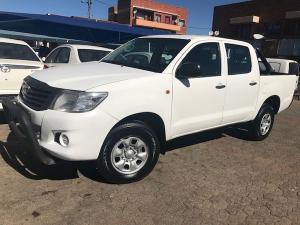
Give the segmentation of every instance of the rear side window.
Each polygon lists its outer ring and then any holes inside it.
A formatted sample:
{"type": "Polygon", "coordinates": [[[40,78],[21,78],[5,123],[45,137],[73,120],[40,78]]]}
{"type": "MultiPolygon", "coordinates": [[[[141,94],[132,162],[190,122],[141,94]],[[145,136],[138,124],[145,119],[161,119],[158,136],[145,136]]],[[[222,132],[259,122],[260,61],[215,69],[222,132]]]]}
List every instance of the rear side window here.
{"type": "Polygon", "coordinates": [[[106,56],[109,52],[109,51],[98,50],[88,49],[78,49],[78,55],[81,62],[86,62],[99,61],[106,56]]]}
{"type": "Polygon", "coordinates": [[[299,64],[297,63],[290,63],[289,66],[289,74],[294,75],[300,76],[299,75],[299,64]]]}
{"type": "Polygon", "coordinates": [[[250,52],[248,47],[238,45],[230,44],[225,44],[227,54],[228,66],[228,74],[231,75],[237,75],[250,73],[252,68],[251,57],[250,52]]]}
{"type": "Polygon", "coordinates": [[[24,45],[9,43],[2,43],[4,42],[0,43],[0,58],[5,59],[19,60],[36,61],[40,61],[38,57],[36,55],[28,46],[24,45]]]}

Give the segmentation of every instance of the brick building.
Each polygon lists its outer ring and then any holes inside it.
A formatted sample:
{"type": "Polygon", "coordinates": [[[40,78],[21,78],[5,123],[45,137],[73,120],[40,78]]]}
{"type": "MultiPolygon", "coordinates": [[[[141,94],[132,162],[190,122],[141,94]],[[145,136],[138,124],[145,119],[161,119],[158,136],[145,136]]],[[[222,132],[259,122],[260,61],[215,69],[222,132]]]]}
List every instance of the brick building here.
{"type": "Polygon", "coordinates": [[[108,20],[124,24],[129,24],[132,26],[136,26],[140,27],[164,30],[179,34],[186,34],[187,30],[187,22],[188,12],[186,8],[179,7],[167,4],[160,3],[156,1],[152,0],[118,0],[118,5],[108,9],[108,20]]]}
{"type": "Polygon", "coordinates": [[[263,41],[255,41],[254,44],[263,49],[266,55],[270,57],[281,56],[283,57],[300,59],[300,0],[252,0],[238,3],[220,6],[216,6],[214,10],[213,29],[215,31],[220,31],[220,36],[244,40],[253,40],[253,34],[258,33],[263,34],[267,39],[263,41]]]}

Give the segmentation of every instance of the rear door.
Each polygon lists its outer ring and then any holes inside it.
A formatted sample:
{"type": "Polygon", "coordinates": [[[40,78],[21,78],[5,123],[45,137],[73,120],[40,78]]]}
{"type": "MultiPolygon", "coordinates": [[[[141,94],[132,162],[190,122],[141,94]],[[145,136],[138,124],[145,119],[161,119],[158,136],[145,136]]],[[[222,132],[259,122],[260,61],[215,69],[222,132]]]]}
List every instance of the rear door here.
{"type": "Polygon", "coordinates": [[[225,43],[224,45],[227,56],[227,84],[225,101],[223,119],[222,125],[246,121],[249,120],[255,111],[258,95],[259,90],[260,74],[258,69],[256,65],[258,64],[257,58],[254,49],[245,44],[246,45],[231,43],[225,43]]]}

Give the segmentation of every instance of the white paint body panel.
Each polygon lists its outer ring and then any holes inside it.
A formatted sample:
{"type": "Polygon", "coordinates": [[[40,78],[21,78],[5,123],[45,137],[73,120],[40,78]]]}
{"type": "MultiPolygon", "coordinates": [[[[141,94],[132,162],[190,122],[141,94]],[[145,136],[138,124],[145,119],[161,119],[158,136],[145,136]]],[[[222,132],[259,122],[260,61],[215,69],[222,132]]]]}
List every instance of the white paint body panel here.
{"type": "MultiPolygon", "coordinates": [[[[32,74],[37,71],[42,70],[44,65],[41,60],[37,57],[38,61],[19,60],[7,59],[0,58],[0,96],[13,95],[17,95],[19,92],[24,78],[32,74]],[[6,67],[10,69],[6,72],[2,72],[2,67],[6,67]]],[[[3,43],[15,44],[18,45],[25,46],[35,54],[32,48],[26,43],[22,41],[18,40],[8,39],[4,38],[0,38],[0,42],[3,43]]],[[[0,109],[2,109],[2,104],[0,104],[0,109]]]]}
{"type": "Polygon", "coordinates": [[[210,37],[176,36],[160,36],[158,37],[191,39],[189,43],[168,66],[163,73],[157,73],[105,63],[88,63],[70,67],[65,67],[49,69],[31,76],[53,87],[92,92],[109,92],[108,97],[93,111],[86,113],[70,113],[48,110],[41,112],[37,112],[24,105],[31,115],[34,124],[41,126],[42,133],[41,146],[57,157],[67,160],[92,160],[97,158],[105,139],[110,131],[118,122],[127,117],[135,114],[147,112],[157,114],[165,124],[166,139],[169,140],[184,135],[240,122],[245,122],[253,120],[266,99],[275,95],[281,99],[280,112],[288,107],[291,103],[297,76],[260,76],[258,61],[253,47],[246,43],[232,40],[210,37]],[[219,42],[221,47],[222,75],[218,77],[188,79],[188,84],[178,80],[175,76],[176,70],[182,59],[195,45],[207,42],[219,42]],[[229,77],[227,73],[227,61],[224,43],[230,43],[247,46],[250,50],[252,59],[252,70],[250,74],[229,77]],[[70,146],[65,148],[54,142],[53,131],[61,130],[70,136],[70,146]],[[226,88],[219,90],[215,88],[219,84],[225,84],[226,88]],[[257,82],[256,86],[250,88],[249,83],[253,81],[257,82]]]}
{"type": "MultiPolygon", "coordinates": [[[[70,50],[69,62],[67,63],[45,63],[46,66],[50,68],[52,67],[71,66],[78,64],[81,64],[80,58],[78,52],[79,49],[81,49],[97,50],[102,51],[111,52],[114,50],[110,49],[96,46],[86,45],[75,45],[67,44],[65,45],[61,45],[51,51],[48,56],[50,56],[52,52],[53,52],[58,49],[65,48],[69,48],[70,50]]],[[[47,61],[47,58],[46,59],[47,61]]]]}

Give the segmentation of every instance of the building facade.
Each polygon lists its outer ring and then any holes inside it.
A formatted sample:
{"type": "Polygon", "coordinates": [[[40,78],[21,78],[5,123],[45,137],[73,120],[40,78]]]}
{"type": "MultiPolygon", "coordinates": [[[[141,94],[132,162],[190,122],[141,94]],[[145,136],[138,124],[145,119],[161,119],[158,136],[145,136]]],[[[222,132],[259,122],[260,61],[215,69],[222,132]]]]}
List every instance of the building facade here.
{"type": "Polygon", "coordinates": [[[252,0],[238,3],[220,6],[216,6],[214,10],[213,29],[215,31],[221,31],[219,36],[255,42],[254,43],[257,47],[262,48],[267,57],[276,57],[278,56],[288,58],[300,59],[300,0],[252,0]],[[256,32],[265,36],[265,40],[261,41],[253,41],[253,36],[256,32]]]}
{"type": "Polygon", "coordinates": [[[118,0],[118,5],[108,9],[108,20],[124,24],[128,24],[132,26],[163,30],[178,34],[186,34],[187,30],[187,22],[188,12],[186,8],[179,7],[167,4],[160,3],[156,1],[152,0],[118,0]]]}

